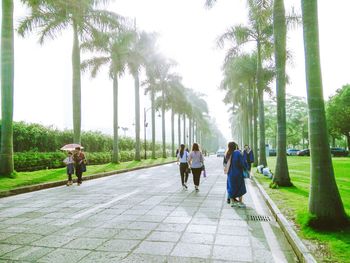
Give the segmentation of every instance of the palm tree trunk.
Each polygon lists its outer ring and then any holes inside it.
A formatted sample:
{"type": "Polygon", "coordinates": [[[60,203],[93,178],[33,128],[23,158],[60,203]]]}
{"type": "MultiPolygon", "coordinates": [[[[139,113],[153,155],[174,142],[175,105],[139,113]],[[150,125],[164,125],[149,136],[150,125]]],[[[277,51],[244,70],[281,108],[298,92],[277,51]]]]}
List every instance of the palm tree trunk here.
{"type": "Polygon", "coordinates": [[[155,92],[153,87],[151,87],[151,107],[152,129],[152,158],[154,159],[156,158],[155,149],[155,92]]]}
{"type": "Polygon", "coordinates": [[[285,92],[286,82],[286,74],[285,70],[286,58],[286,24],[284,3],[283,0],[274,0],[273,15],[274,37],[276,72],[276,85],[277,107],[277,156],[275,173],[272,181],[280,186],[292,186],[289,174],[286,152],[287,137],[286,130],[286,96],[285,92]]]}
{"type": "Polygon", "coordinates": [[[348,150],[350,150],[350,134],[349,134],[345,137],[347,137],[347,142],[348,150]]]}
{"type": "Polygon", "coordinates": [[[9,176],[14,172],[13,149],[13,106],[14,84],[14,46],[13,23],[13,0],[3,0],[2,3],[1,44],[1,97],[2,117],[1,130],[0,175],[3,176],[9,176]]]}
{"type": "Polygon", "coordinates": [[[178,117],[178,148],[181,144],[181,115],[179,112],[178,117]]]}
{"type": "Polygon", "coordinates": [[[253,166],[255,167],[259,165],[258,150],[258,123],[257,118],[258,108],[257,91],[256,87],[253,86],[253,131],[253,147],[254,161],[253,166]]]}
{"type": "Polygon", "coordinates": [[[249,132],[249,144],[252,149],[253,146],[253,132],[254,134],[253,127],[253,113],[252,96],[252,86],[250,82],[249,86],[248,95],[248,110],[249,132]]]}
{"type": "Polygon", "coordinates": [[[171,109],[171,156],[175,157],[175,135],[174,120],[175,114],[173,109],[171,109]]]}
{"type": "Polygon", "coordinates": [[[113,148],[112,159],[112,163],[119,163],[119,154],[118,139],[119,141],[118,134],[118,78],[116,73],[113,78],[113,148]]]}
{"type": "Polygon", "coordinates": [[[317,0],[302,0],[302,10],[303,22],[305,61],[308,106],[309,118],[309,129],[311,164],[311,183],[309,199],[309,212],[315,217],[310,221],[310,225],[317,227],[333,227],[340,226],[348,222],[347,220],[342,201],[336,184],[332,162],[330,152],[324,105],[322,81],[319,50],[318,18],[317,9],[317,0]]]}
{"type": "Polygon", "coordinates": [[[137,72],[134,76],[135,97],[135,159],[136,161],[140,161],[141,160],[141,156],[140,149],[141,151],[140,138],[140,104],[139,85],[139,77],[137,72]]]}
{"type": "Polygon", "coordinates": [[[162,89],[162,157],[165,158],[166,158],[166,139],[165,122],[165,98],[164,89],[162,89]]]}
{"type": "Polygon", "coordinates": [[[73,80],[72,85],[73,112],[73,121],[74,139],[73,137],[74,143],[81,144],[81,74],[80,49],[78,33],[78,30],[76,22],[73,22],[73,27],[74,39],[72,55],[73,80]]]}
{"type": "Polygon", "coordinates": [[[186,148],[186,116],[187,115],[183,114],[183,142],[186,148]]]}
{"type": "Polygon", "coordinates": [[[264,101],[263,99],[264,89],[262,81],[262,70],[261,49],[261,45],[259,41],[257,44],[257,51],[258,49],[257,56],[257,87],[258,93],[259,115],[259,134],[260,132],[259,141],[259,156],[260,164],[267,166],[266,154],[265,149],[265,130],[264,101]]]}

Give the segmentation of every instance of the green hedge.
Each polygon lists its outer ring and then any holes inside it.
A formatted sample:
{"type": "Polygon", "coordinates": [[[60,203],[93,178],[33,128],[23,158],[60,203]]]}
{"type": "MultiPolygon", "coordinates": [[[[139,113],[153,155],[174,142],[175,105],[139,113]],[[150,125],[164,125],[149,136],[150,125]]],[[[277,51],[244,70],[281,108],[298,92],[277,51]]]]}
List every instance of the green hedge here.
{"type": "MultiPolygon", "coordinates": [[[[65,165],[62,161],[68,156],[63,152],[45,152],[47,153],[39,152],[25,152],[23,153],[15,153],[14,158],[15,170],[19,172],[20,171],[32,171],[46,169],[50,169],[64,167],[65,165]]],[[[92,165],[103,164],[111,162],[111,152],[86,152],[86,158],[88,162],[88,165],[92,165]]],[[[135,153],[134,151],[120,151],[120,162],[132,161],[134,159],[135,153]]],[[[162,156],[162,151],[157,150],[156,153],[156,157],[158,158],[162,156]]],[[[151,158],[151,151],[147,151],[147,158],[151,158]]],[[[143,151],[140,158],[144,158],[144,153],[143,151]]],[[[170,152],[168,151],[167,155],[170,156],[170,152]]]]}

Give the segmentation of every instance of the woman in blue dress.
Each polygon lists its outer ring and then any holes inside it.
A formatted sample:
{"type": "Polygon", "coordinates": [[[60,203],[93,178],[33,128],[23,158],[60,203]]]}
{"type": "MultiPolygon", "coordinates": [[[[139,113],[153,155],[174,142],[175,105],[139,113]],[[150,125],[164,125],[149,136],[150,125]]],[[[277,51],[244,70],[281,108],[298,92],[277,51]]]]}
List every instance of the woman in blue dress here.
{"type": "Polygon", "coordinates": [[[247,169],[246,163],[243,158],[242,154],[238,147],[238,145],[234,142],[229,142],[227,156],[230,156],[228,161],[230,166],[228,170],[227,185],[227,190],[229,199],[230,198],[232,207],[236,206],[244,208],[246,204],[242,203],[243,195],[247,192],[243,175],[243,169],[247,169]],[[237,197],[239,202],[235,202],[237,197]]]}

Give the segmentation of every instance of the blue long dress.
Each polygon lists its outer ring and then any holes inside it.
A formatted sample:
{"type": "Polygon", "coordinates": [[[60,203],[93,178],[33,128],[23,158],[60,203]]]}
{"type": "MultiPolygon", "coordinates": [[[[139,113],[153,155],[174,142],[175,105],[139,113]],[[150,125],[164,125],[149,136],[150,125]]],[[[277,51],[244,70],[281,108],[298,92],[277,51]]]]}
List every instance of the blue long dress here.
{"type": "Polygon", "coordinates": [[[235,198],[243,196],[246,192],[247,192],[243,175],[243,168],[246,168],[246,164],[240,151],[238,150],[237,150],[232,153],[231,159],[231,163],[227,179],[227,187],[228,197],[231,198],[235,198]]]}

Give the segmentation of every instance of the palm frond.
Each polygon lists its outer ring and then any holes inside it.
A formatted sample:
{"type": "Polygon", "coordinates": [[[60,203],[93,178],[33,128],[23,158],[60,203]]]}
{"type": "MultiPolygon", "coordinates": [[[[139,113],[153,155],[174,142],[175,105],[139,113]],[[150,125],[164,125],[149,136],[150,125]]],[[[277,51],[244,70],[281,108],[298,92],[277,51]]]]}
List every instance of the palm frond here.
{"type": "Polygon", "coordinates": [[[91,69],[91,75],[94,79],[102,66],[107,64],[110,63],[110,57],[96,57],[94,58],[88,59],[83,61],[81,65],[81,69],[83,72],[89,69],[90,71],[91,69]]]}

